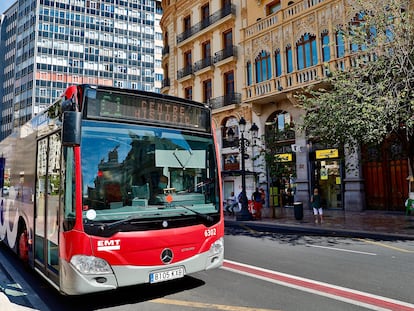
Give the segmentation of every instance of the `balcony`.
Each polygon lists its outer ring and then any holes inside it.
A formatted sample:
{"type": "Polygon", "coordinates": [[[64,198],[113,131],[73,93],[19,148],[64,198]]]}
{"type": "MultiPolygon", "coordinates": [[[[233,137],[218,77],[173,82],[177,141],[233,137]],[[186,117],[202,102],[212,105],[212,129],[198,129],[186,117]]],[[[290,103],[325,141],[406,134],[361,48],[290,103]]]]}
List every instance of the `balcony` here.
{"type": "Polygon", "coordinates": [[[234,5],[226,5],[226,6],[211,15],[193,26],[177,36],[177,44],[178,44],[189,38],[195,34],[206,28],[227,16],[233,14],[235,14],[236,10],[234,5]]]}
{"type": "MultiPolygon", "coordinates": [[[[321,79],[329,74],[329,70],[327,70],[324,64],[320,64],[300,70],[296,70],[290,73],[281,75],[259,83],[254,83],[246,87],[243,100],[248,101],[259,100],[266,97],[281,94],[286,91],[291,91],[292,89],[301,88],[310,84],[316,84],[321,79]]],[[[334,66],[334,62],[331,61],[331,66],[334,66]]]]}
{"type": "Polygon", "coordinates": [[[177,79],[179,79],[179,80],[187,76],[193,75],[194,69],[192,65],[184,67],[184,68],[177,71],[177,79]]]}
{"type": "Polygon", "coordinates": [[[227,106],[241,103],[241,94],[239,93],[232,93],[230,94],[226,94],[226,95],[214,98],[210,98],[207,103],[214,109],[221,108],[227,106]]]}
{"type": "Polygon", "coordinates": [[[169,54],[170,50],[170,47],[168,46],[164,46],[166,47],[163,47],[162,51],[162,55],[163,57],[169,54]]]}
{"type": "Polygon", "coordinates": [[[162,80],[161,84],[161,88],[165,88],[170,86],[170,79],[168,78],[166,78],[162,80]]]}
{"type": "Polygon", "coordinates": [[[213,65],[213,61],[212,57],[209,57],[202,59],[194,63],[194,72],[196,72],[213,65]]]}
{"type": "Polygon", "coordinates": [[[254,36],[259,34],[261,35],[265,32],[274,29],[276,24],[280,24],[290,19],[298,16],[302,14],[306,10],[310,9],[325,1],[323,0],[303,0],[291,5],[286,8],[264,18],[259,20],[255,23],[253,25],[249,26],[244,29],[245,38],[248,39],[254,36]]]}
{"type": "Polygon", "coordinates": [[[230,46],[214,54],[214,58],[213,62],[216,63],[217,63],[230,57],[237,57],[237,47],[235,46],[230,46]]]}

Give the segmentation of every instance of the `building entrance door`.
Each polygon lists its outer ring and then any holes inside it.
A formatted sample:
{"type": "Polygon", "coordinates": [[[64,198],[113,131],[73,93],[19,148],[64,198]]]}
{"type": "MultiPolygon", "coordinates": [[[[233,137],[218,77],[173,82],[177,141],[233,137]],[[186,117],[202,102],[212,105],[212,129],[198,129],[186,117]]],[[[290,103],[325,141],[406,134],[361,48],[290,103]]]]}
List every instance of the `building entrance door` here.
{"type": "Polygon", "coordinates": [[[401,211],[405,211],[404,203],[408,196],[408,183],[407,178],[409,174],[407,156],[403,151],[401,145],[396,138],[390,138],[380,146],[368,147],[364,148],[362,164],[364,181],[365,181],[365,193],[367,209],[374,210],[401,211]]]}
{"type": "Polygon", "coordinates": [[[343,209],[343,186],[342,188],[343,165],[340,159],[340,153],[339,149],[331,148],[324,149],[323,146],[315,145],[315,151],[310,154],[311,160],[311,170],[313,174],[311,181],[312,187],[311,191],[313,194],[313,188],[318,186],[322,201],[322,207],[327,208],[338,208],[343,209]]]}
{"type": "Polygon", "coordinates": [[[316,161],[315,170],[315,185],[319,188],[322,199],[322,203],[324,208],[343,208],[342,199],[342,191],[341,168],[341,163],[339,159],[333,160],[328,159],[316,161]]]}

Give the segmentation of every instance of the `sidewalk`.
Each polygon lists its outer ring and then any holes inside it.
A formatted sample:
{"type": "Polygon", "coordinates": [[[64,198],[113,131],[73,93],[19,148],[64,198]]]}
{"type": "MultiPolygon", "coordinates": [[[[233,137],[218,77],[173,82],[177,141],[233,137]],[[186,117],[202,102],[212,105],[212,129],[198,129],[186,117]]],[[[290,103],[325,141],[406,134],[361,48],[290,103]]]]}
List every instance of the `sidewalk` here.
{"type": "Polygon", "coordinates": [[[271,209],[265,208],[264,207],[261,220],[245,221],[237,221],[235,216],[225,216],[225,225],[230,227],[242,224],[247,225],[253,229],[260,231],[283,232],[324,235],[355,237],[379,239],[395,239],[414,240],[414,216],[407,216],[401,212],[373,211],[353,212],[334,209],[324,209],[324,222],[321,224],[315,224],[312,210],[304,209],[303,214],[303,219],[299,220],[295,219],[293,207],[276,207],[274,218],[271,214],[271,209]]]}

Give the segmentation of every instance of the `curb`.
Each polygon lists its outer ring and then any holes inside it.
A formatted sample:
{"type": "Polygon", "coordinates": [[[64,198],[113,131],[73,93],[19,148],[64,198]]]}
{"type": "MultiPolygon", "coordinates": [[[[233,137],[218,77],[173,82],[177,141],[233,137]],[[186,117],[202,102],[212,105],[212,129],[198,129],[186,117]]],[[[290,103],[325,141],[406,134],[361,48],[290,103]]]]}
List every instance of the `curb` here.
{"type": "Polygon", "coordinates": [[[294,225],[284,224],[274,224],[257,221],[243,221],[225,220],[225,227],[234,228],[240,228],[245,230],[247,225],[251,229],[260,232],[285,233],[292,234],[307,234],[314,235],[331,236],[353,238],[365,238],[379,240],[414,240],[414,236],[405,235],[396,233],[388,233],[368,231],[328,228],[314,227],[294,225]]]}

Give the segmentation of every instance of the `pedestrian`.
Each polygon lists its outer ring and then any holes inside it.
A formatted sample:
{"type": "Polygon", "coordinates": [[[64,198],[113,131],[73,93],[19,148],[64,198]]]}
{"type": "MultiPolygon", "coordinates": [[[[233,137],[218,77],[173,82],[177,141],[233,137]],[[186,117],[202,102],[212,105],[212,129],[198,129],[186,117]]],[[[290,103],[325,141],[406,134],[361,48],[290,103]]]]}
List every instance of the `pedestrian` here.
{"type": "Polygon", "coordinates": [[[233,190],[227,200],[227,203],[226,210],[229,214],[230,215],[234,215],[235,213],[235,208],[238,207],[238,202],[237,198],[234,193],[233,190]]]}
{"type": "Polygon", "coordinates": [[[323,221],[323,212],[321,204],[321,197],[317,188],[315,186],[313,194],[311,197],[311,207],[312,205],[315,221],[316,225],[318,222],[319,221],[322,225],[323,221]]]}
{"type": "Polygon", "coordinates": [[[263,188],[260,188],[261,197],[262,207],[266,206],[265,205],[265,201],[266,197],[265,192],[263,188]]]}
{"type": "Polygon", "coordinates": [[[256,219],[261,219],[262,198],[262,194],[257,187],[255,191],[252,195],[252,200],[254,203],[254,209],[255,213],[254,215],[256,219]]]}

